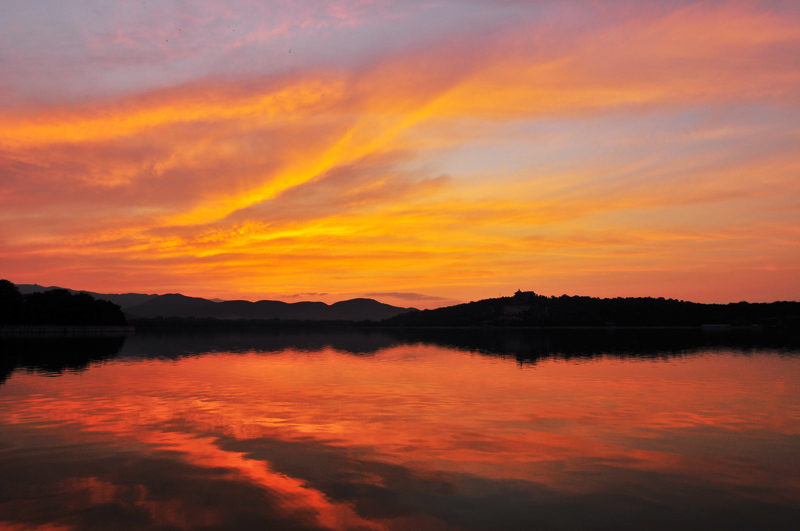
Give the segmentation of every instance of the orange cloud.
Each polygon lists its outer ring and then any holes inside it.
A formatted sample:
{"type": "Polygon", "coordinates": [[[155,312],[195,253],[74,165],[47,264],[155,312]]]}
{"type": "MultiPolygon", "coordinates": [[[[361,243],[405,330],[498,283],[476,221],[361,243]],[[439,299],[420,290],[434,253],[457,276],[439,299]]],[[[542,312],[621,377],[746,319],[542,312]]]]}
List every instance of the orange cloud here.
{"type": "MultiPolygon", "coordinates": [[[[772,267],[781,272],[788,298],[800,296],[791,266],[798,236],[789,229],[797,220],[797,98],[800,73],[791,61],[800,44],[800,19],[754,8],[698,5],[670,11],[640,10],[634,18],[615,11],[590,31],[579,31],[565,22],[535,31],[510,23],[474,41],[441,41],[427,47],[393,52],[360,69],[337,66],[230,79],[219,76],[107,101],[34,107],[0,114],[1,240],[11,280],[63,284],[83,289],[153,291],[160,285],[225,298],[325,291],[332,299],[346,294],[410,292],[451,300],[477,298],[551,278],[617,271],[650,271],[657,255],[666,274],[698,267],[703,270],[772,267]],[[108,267],[127,285],[113,286],[102,280],[108,267]],[[659,242],[673,249],[672,257],[655,252],[659,242]],[[745,246],[737,254],[726,247],[733,241],[745,246]],[[739,238],[746,227],[762,237],[739,238]],[[63,268],[41,265],[57,260],[63,268]]],[[[653,277],[628,293],[692,297],[653,277]]],[[[332,17],[345,20],[362,7],[331,8],[332,17]]],[[[736,297],[725,282],[711,299],[736,297]]],[[[559,293],[557,279],[545,282],[559,293]]]]}

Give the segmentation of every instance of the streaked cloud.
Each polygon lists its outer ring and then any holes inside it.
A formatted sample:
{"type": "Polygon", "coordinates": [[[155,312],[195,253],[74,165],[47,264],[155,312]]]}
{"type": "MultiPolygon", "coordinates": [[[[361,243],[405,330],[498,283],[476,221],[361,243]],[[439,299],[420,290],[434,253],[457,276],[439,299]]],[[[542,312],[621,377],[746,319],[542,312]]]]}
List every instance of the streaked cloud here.
{"type": "Polygon", "coordinates": [[[0,256],[12,281],[56,284],[96,291],[177,291],[227,298],[290,298],[299,293],[323,293],[329,302],[355,293],[424,294],[420,302],[469,300],[521,288],[556,294],[571,290],[598,295],[658,295],[707,300],[798,298],[798,179],[800,8],[787,2],[643,2],[627,9],[614,2],[450,3],[229,3],[161,4],[147,15],[135,3],[100,7],[87,19],[82,7],[66,2],[54,8],[58,21],[14,3],[21,20],[37,21],[72,43],[60,50],[40,28],[2,48],[10,76],[0,86],[8,104],[0,107],[0,256]],[[165,48],[177,24],[183,49],[165,48]],[[64,92],[44,80],[47,75],[66,84],[64,92]],[[48,67],[39,72],[23,66],[33,61],[48,67]],[[122,71],[141,73],[143,81],[132,81],[122,71]]]}

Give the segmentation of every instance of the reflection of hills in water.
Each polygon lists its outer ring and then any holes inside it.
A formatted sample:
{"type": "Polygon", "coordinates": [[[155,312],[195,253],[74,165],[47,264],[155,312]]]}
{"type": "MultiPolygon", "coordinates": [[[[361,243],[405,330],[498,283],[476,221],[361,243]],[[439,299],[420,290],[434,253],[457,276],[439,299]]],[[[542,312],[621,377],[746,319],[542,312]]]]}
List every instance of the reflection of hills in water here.
{"type": "Polygon", "coordinates": [[[406,341],[431,343],[444,347],[478,352],[482,354],[515,358],[519,363],[535,363],[544,359],[589,359],[601,356],[610,356],[622,358],[667,358],[718,350],[730,350],[735,352],[746,353],[761,349],[800,354],[800,338],[768,330],[738,330],[715,333],[706,332],[696,329],[573,329],[551,330],[516,329],[466,329],[460,330],[436,329],[416,329],[401,332],[406,341]]]}
{"type": "Polygon", "coordinates": [[[763,349],[790,355],[800,355],[800,337],[779,334],[773,331],[732,331],[721,333],[710,333],[697,330],[603,330],[445,329],[336,330],[293,329],[252,332],[185,332],[141,333],[131,337],[35,338],[3,338],[0,342],[0,385],[16,369],[58,374],[63,372],[84,370],[93,362],[111,359],[175,359],[218,352],[244,353],[248,352],[275,353],[290,350],[313,352],[331,349],[356,355],[370,355],[385,349],[405,345],[429,345],[515,359],[520,363],[532,364],[544,359],[590,359],[602,356],[626,358],[669,358],[720,350],[727,350],[744,354],[763,349]]]}
{"type": "Polygon", "coordinates": [[[0,341],[0,386],[16,368],[56,375],[68,371],[82,371],[92,363],[114,358],[119,352],[125,341],[124,337],[2,337],[0,341]]]}

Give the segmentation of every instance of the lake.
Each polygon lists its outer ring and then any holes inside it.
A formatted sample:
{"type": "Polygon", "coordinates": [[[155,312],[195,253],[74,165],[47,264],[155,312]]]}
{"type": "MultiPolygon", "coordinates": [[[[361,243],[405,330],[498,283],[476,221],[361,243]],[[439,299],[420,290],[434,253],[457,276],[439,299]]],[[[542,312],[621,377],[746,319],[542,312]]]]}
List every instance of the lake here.
{"type": "Polygon", "coordinates": [[[195,333],[147,332],[124,338],[3,339],[0,371],[0,530],[181,529],[483,530],[492,529],[795,529],[800,518],[800,349],[795,341],[759,333],[725,334],[669,331],[505,331],[465,330],[399,331],[276,330],[260,332],[195,333]]]}

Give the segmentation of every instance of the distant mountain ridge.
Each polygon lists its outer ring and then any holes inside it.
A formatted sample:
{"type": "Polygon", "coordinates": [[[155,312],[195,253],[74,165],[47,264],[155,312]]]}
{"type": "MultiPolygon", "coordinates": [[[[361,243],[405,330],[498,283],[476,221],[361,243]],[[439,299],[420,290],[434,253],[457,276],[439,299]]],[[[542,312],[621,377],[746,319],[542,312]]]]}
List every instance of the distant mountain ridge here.
{"type": "Polygon", "coordinates": [[[44,292],[59,289],[65,289],[71,293],[86,293],[97,299],[109,301],[120,306],[123,310],[127,307],[141,304],[150,299],[158,297],[158,294],[142,294],[136,293],[114,294],[106,294],[93,292],[82,290],[75,290],[54,286],[47,287],[36,284],[15,284],[20,292],[24,295],[37,292],[44,292]]]}
{"type": "Polygon", "coordinates": [[[379,321],[417,310],[413,308],[405,308],[388,305],[372,299],[358,298],[339,302],[329,305],[323,302],[304,302],[288,303],[280,301],[266,300],[254,302],[242,300],[227,301],[213,300],[176,294],[167,294],[163,295],[130,293],[124,294],[106,294],[62,288],[54,286],[46,287],[35,284],[17,284],[18,288],[22,294],[64,289],[72,293],[86,293],[97,299],[109,301],[120,306],[130,318],[148,318],[165,317],[267,320],[273,319],[322,321],[327,320],[362,321],[370,320],[379,321]]]}
{"type": "Polygon", "coordinates": [[[323,302],[306,302],[288,303],[280,301],[265,300],[254,302],[242,300],[215,302],[205,299],[185,296],[180,294],[167,294],[156,297],[136,306],[124,308],[125,313],[133,317],[153,318],[158,317],[183,317],[230,319],[253,319],[310,320],[338,320],[361,321],[368,320],[379,321],[417,310],[411,308],[395,307],[372,299],[360,298],[337,302],[330,305],[323,302]]]}
{"type": "MultiPolygon", "coordinates": [[[[130,319],[179,318],[217,319],[222,321],[243,320],[330,321],[384,321],[381,326],[422,327],[530,326],[536,327],[613,326],[653,327],[742,326],[754,325],[778,327],[800,331],[800,301],[782,301],[759,303],[702,304],[688,301],[650,297],[610,298],[605,299],[577,296],[548,297],[531,292],[518,291],[513,297],[501,297],[430,310],[396,307],[372,299],[358,298],[330,304],[309,301],[292,303],[270,300],[253,302],[242,300],[225,301],[186,296],[181,294],[152,295],[131,293],[125,294],[103,294],[84,291],[66,290],[75,293],[85,293],[120,306],[130,319]]],[[[36,284],[16,285],[23,294],[64,288],[40,286],[36,284]]]]}

